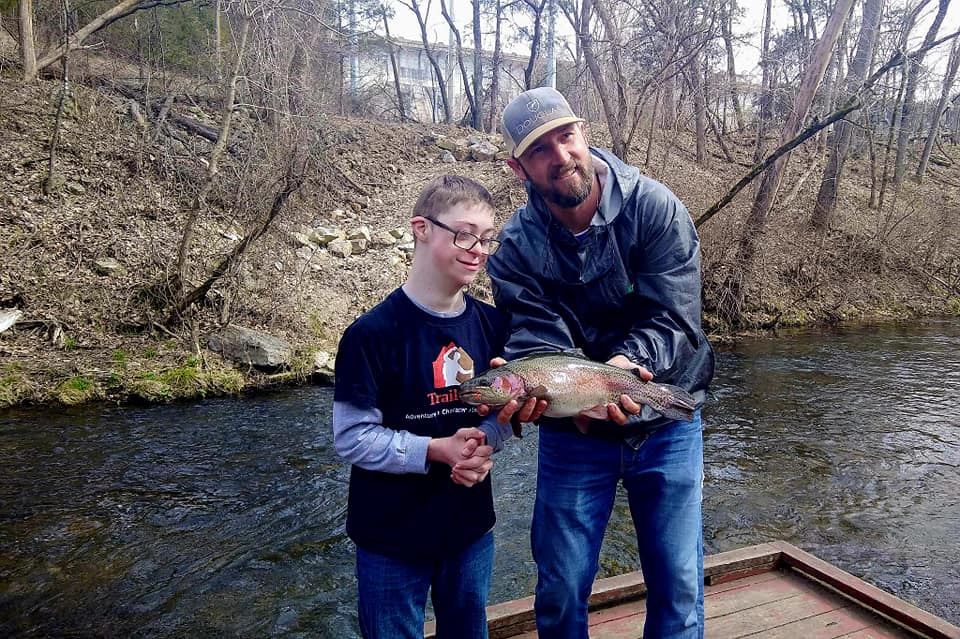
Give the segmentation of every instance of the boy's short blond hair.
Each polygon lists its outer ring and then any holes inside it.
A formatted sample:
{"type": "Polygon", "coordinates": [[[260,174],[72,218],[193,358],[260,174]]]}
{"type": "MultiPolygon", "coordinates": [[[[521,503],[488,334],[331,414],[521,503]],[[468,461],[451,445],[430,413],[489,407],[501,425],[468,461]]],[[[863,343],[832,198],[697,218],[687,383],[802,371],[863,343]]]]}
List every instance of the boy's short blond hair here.
{"type": "Polygon", "coordinates": [[[460,204],[471,204],[485,206],[492,215],[495,210],[492,196],[486,188],[477,182],[469,178],[455,175],[444,175],[433,179],[424,188],[420,194],[414,206],[414,215],[435,218],[460,204]]]}

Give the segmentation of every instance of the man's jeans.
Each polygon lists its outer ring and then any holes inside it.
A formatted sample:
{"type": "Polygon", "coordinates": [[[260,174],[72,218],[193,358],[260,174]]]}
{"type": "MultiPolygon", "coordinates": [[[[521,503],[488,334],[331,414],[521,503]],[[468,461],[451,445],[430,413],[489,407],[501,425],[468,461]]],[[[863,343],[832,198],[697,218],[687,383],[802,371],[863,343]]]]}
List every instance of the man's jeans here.
{"type": "Polygon", "coordinates": [[[538,570],[535,605],[537,626],[540,639],[566,638],[587,639],[587,601],[598,567],[599,552],[620,479],[624,483],[638,540],[639,556],[647,589],[647,614],[644,630],[645,639],[703,639],[703,564],[701,507],[703,467],[702,427],[699,410],[691,423],[676,422],[650,432],[636,449],[618,441],[547,429],[540,430],[537,491],[532,530],[532,547],[538,570]]]}
{"type": "Polygon", "coordinates": [[[410,563],[386,557],[357,548],[358,609],[361,632],[366,639],[422,639],[427,592],[430,588],[436,620],[436,635],[438,639],[486,639],[488,635],[485,609],[492,575],[494,548],[493,532],[489,532],[458,555],[426,563],[410,563]]]}

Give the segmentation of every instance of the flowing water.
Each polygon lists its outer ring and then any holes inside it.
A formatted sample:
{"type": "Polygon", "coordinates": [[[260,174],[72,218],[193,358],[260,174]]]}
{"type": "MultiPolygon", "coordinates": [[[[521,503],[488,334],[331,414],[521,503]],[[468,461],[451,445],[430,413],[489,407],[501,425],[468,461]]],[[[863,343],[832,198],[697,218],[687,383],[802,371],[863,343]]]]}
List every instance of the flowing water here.
{"type": "MultiPolygon", "coordinates": [[[[331,388],[310,387],[239,399],[218,399],[163,406],[17,410],[0,413],[0,636],[141,637],[357,637],[352,547],[343,530],[349,471],[333,451],[330,427],[331,388]]],[[[717,378],[705,412],[704,535],[708,554],[782,538],[959,625],[960,621],[960,323],[954,320],[905,326],[882,326],[788,335],[747,342],[719,352],[717,378]]],[[[527,540],[536,476],[536,429],[496,456],[497,554],[491,603],[532,594],[536,575],[527,540]]],[[[619,495],[600,557],[603,577],[637,568],[635,542],[624,495],[619,495]]]]}

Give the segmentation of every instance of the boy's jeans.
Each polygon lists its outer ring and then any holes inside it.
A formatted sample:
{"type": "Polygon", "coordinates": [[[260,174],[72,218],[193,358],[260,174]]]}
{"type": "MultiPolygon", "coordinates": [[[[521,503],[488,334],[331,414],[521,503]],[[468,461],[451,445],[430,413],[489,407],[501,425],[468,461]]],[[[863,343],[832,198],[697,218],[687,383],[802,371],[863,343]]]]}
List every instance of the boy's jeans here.
{"type": "Polygon", "coordinates": [[[699,639],[703,637],[703,565],[701,504],[703,468],[702,427],[699,410],[691,423],[676,422],[652,431],[636,449],[618,441],[547,429],[540,430],[537,491],[532,530],[532,547],[538,570],[535,606],[539,638],[587,639],[587,601],[598,567],[598,558],[619,482],[623,481],[635,527],[642,570],[648,590],[644,637],[648,639],[699,639]]]}
{"type": "Polygon", "coordinates": [[[436,635],[438,639],[486,639],[488,635],[485,609],[492,575],[494,547],[492,530],[455,556],[426,563],[410,563],[373,553],[357,548],[358,609],[361,632],[366,639],[422,639],[427,592],[430,588],[436,620],[436,635]]]}

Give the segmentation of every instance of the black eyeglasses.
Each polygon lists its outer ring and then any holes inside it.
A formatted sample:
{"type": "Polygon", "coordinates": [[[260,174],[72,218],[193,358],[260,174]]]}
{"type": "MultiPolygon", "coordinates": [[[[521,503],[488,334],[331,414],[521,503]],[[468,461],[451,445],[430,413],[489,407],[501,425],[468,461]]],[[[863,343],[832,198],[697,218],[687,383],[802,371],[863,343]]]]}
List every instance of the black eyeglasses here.
{"type": "Polygon", "coordinates": [[[500,241],[494,238],[482,238],[472,233],[466,231],[454,229],[429,216],[423,216],[435,225],[454,234],[453,244],[457,247],[464,250],[471,250],[479,243],[483,252],[488,255],[494,254],[500,246],[500,241]]]}

